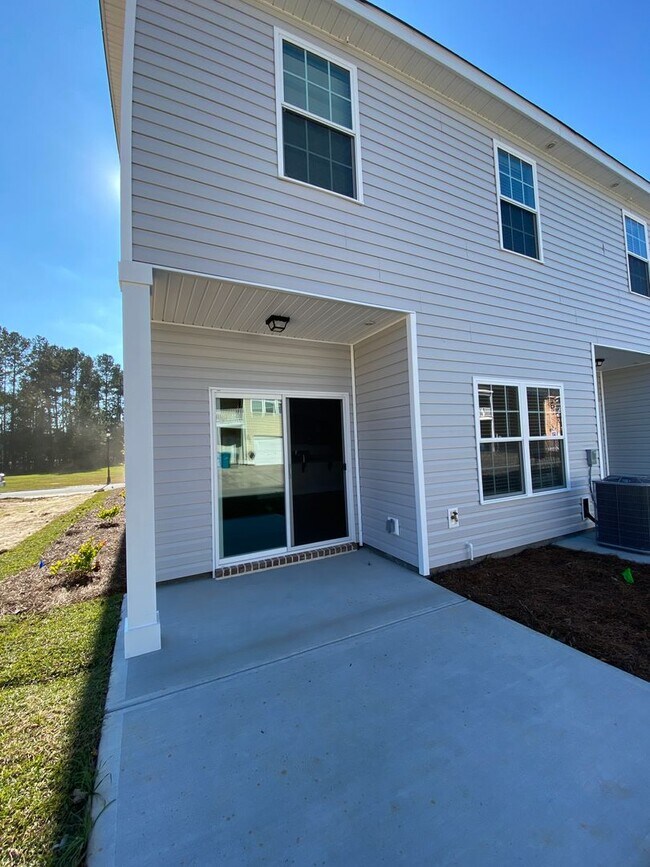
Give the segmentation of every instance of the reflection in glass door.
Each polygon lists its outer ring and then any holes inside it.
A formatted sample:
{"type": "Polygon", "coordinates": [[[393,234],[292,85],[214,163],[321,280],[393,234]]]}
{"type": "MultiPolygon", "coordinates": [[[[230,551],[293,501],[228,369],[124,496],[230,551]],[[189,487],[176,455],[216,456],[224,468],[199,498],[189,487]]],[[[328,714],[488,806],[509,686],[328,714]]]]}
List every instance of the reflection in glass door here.
{"type": "Polygon", "coordinates": [[[220,559],[285,548],[287,544],[282,404],[280,399],[258,398],[216,397],[216,458],[218,481],[218,523],[220,559]]]}

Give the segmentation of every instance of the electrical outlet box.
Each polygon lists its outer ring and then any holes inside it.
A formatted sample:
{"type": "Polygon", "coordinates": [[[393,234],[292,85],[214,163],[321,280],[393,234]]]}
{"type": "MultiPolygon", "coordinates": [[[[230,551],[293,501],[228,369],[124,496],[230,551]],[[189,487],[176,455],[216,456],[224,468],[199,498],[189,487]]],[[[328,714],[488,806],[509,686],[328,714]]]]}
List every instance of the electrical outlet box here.
{"type": "Polygon", "coordinates": [[[386,522],[386,531],[390,534],[400,536],[399,519],[392,517],[387,517],[386,522]]]}
{"type": "Polygon", "coordinates": [[[448,509],[448,526],[450,529],[459,527],[460,521],[459,515],[459,511],[458,507],[453,507],[448,509]]]}
{"type": "Polygon", "coordinates": [[[586,449],[586,459],[588,467],[592,467],[598,464],[598,449],[586,449]]]}

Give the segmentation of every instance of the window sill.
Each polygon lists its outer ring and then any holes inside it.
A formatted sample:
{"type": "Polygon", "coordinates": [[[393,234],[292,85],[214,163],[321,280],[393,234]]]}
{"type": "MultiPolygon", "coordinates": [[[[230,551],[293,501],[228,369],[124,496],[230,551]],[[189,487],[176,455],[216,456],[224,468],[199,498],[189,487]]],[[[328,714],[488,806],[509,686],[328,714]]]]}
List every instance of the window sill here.
{"type": "Polygon", "coordinates": [[[550,495],[568,492],[572,490],[570,487],[566,486],[561,488],[555,488],[531,493],[519,494],[505,497],[485,498],[480,493],[480,505],[490,505],[519,500],[533,499],[550,495]]]}
{"type": "Polygon", "coordinates": [[[289,177],[278,172],[278,178],[283,181],[300,186],[309,190],[317,191],[329,196],[332,196],[340,200],[356,205],[364,205],[363,197],[353,198],[342,194],[335,191],[307,183],[303,181],[289,177]]]}
{"type": "Polygon", "coordinates": [[[519,259],[540,265],[544,265],[545,263],[543,256],[540,256],[540,258],[535,258],[504,247],[503,244],[500,244],[500,250],[503,252],[516,257],[519,259]]]}

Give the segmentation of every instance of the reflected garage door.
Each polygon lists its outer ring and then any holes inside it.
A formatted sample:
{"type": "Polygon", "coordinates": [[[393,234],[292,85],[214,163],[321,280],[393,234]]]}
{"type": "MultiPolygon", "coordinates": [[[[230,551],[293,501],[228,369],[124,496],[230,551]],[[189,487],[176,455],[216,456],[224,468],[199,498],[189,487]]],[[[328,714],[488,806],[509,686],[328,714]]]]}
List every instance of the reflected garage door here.
{"type": "Polygon", "coordinates": [[[264,436],[254,436],[254,454],[255,452],[254,464],[259,466],[266,465],[279,465],[283,463],[283,444],[282,437],[264,436]]]}

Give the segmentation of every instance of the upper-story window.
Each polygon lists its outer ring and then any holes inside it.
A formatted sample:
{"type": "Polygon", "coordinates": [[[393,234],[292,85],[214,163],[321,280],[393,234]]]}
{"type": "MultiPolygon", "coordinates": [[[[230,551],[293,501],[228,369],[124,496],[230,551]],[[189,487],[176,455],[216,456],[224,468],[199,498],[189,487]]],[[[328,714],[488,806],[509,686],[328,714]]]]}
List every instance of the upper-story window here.
{"type": "Polygon", "coordinates": [[[360,157],[355,68],[306,43],[276,31],[276,81],[279,141],[278,146],[280,176],[322,188],[353,199],[361,200],[360,157]]]}
{"type": "Polygon", "coordinates": [[[499,205],[499,215],[502,248],[530,258],[542,260],[536,170],[535,163],[495,142],[495,155],[499,205]]]}
{"type": "Polygon", "coordinates": [[[650,274],[648,250],[647,229],[646,224],[624,213],[626,248],[628,261],[629,283],[632,292],[645,296],[650,298],[650,274]]]}

